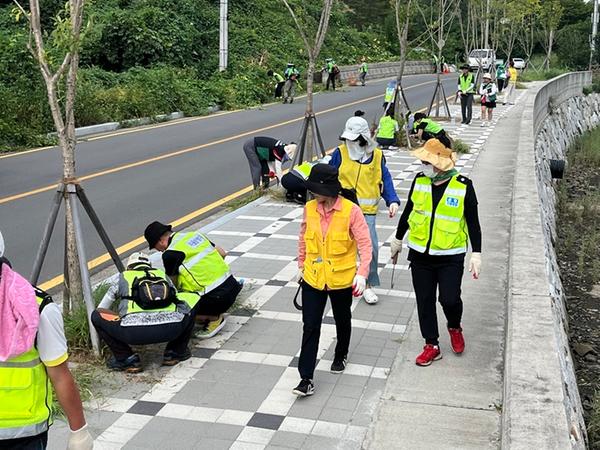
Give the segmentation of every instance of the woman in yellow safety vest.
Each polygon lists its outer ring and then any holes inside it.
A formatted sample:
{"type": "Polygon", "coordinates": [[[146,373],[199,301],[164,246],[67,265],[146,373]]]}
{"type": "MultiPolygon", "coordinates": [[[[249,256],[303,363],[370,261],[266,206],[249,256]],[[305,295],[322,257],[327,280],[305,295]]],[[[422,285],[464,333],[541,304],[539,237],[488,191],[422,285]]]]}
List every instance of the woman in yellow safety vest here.
{"type": "Polygon", "coordinates": [[[374,289],[381,284],[378,273],[378,254],[379,248],[376,227],[376,221],[380,200],[383,198],[388,209],[390,218],[394,217],[399,208],[400,202],[396,192],[391,175],[387,167],[383,153],[371,135],[368,122],[362,117],[354,116],[347,120],[344,131],[340,137],[343,141],[332,154],[329,164],[339,169],[339,177],[342,187],[356,193],[358,203],[364,215],[371,234],[371,238],[373,255],[366,288],[363,297],[368,304],[377,304],[378,297],[374,289]]]}
{"type": "Polygon", "coordinates": [[[345,369],[351,334],[351,310],[352,296],[360,296],[365,289],[371,256],[371,243],[368,228],[360,208],[350,201],[339,195],[342,188],[338,178],[338,169],[326,164],[317,164],[312,169],[306,183],[307,190],[314,195],[314,199],[306,203],[299,239],[298,265],[299,269],[297,279],[302,285],[302,310],[303,330],[302,345],[298,365],[301,381],[292,392],[299,396],[305,396],[314,394],[313,376],[315,368],[322,320],[328,296],[330,299],[337,330],[337,341],[334,358],[331,368],[331,373],[341,373],[345,369]],[[360,264],[357,270],[357,256],[360,256],[360,264]]]}
{"type": "Polygon", "coordinates": [[[389,107],[384,116],[380,119],[378,127],[376,131],[376,140],[380,145],[382,149],[385,149],[393,147],[397,149],[396,144],[396,136],[399,131],[399,124],[394,118],[394,109],[389,107]]]}
{"type": "Polygon", "coordinates": [[[422,162],[421,172],[416,175],[410,190],[406,206],[400,218],[395,238],[391,242],[391,258],[395,263],[402,249],[402,239],[408,230],[409,260],[417,304],[420,329],[425,342],[424,350],[416,359],[416,365],[426,366],[441,358],[436,310],[436,295],[439,289],[439,299],[446,317],[452,350],[457,354],[461,354],[465,347],[461,322],[463,307],[461,296],[461,285],[464,268],[464,262],[469,240],[473,251],[468,268],[476,280],[479,276],[481,265],[481,231],[478,216],[476,195],[471,180],[459,174],[455,168],[455,154],[436,139],[430,139],[424,146],[410,153],[422,162]]]}

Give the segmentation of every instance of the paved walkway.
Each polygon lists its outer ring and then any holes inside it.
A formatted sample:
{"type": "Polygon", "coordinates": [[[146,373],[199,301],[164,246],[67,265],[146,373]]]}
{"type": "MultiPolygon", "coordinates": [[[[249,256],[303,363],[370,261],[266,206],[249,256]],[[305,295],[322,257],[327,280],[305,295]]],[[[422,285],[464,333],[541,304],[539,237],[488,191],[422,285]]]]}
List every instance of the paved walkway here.
{"type": "MultiPolygon", "coordinates": [[[[360,449],[378,409],[396,357],[412,360],[420,348],[418,343],[406,356],[397,354],[415,310],[414,296],[406,262],[396,265],[394,287],[390,286],[393,267],[389,262],[389,243],[399,219],[388,219],[386,208],[380,211],[378,219],[380,248],[379,267],[382,285],[376,290],[381,300],[374,307],[358,300],[353,303],[353,329],[348,366],[341,376],[329,373],[335,342],[335,328],[331,310],[326,311],[319,349],[315,396],[299,399],[290,392],[299,380],[297,365],[301,336],[301,315],[291,304],[298,285],[292,279],[296,273],[296,251],[302,210],[299,206],[262,199],[216,221],[205,229],[213,241],[230,250],[227,259],[235,275],[247,279],[241,296],[244,303],[229,316],[225,330],[213,339],[193,342],[193,358],[171,369],[159,368],[160,382],[144,376],[115,376],[117,385],[106,397],[89,402],[88,420],[95,436],[97,449],[138,448],[182,449],[187,448],[233,449],[324,448],[360,449]]],[[[512,107],[498,107],[496,117],[490,126],[481,129],[477,120],[470,127],[447,124],[450,133],[471,145],[471,153],[461,156],[457,166],[465,176],[469,174],[497,123],[512,107]]],[[[400,199],[404,202],[419,163],[405,152],[385,151],[400,199]]],[[[58,422],[52,429],[50,448],[59,448],[66,428],[58,422]]]]}

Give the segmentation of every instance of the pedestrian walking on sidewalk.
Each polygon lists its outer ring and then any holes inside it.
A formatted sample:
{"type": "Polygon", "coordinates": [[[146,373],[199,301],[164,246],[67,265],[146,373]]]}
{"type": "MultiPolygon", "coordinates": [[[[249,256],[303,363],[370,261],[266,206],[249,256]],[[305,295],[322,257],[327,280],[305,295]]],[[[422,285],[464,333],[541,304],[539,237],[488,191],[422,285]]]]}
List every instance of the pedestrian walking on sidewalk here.
{"type": "Polygon", "coordinates": [[[518,77],[518,73],[517,69],[515,69],[513,60],[509,62],[508,76],[508,82],[504,96],[503,105],[507,105],[505,104],[508,103],[513,106],[515,102],[516,90],[516,86],[518,77]]]}
{"type": "Polygon", "coordinates": [[[381,198],[385,200],[390,218],[394,217],[399,208],[400,201],[396,193],[391,175],[387,167],[383,153],[371,136],[368,122],[362,117],[354,116],[347,120],[344,131],[339,138],[344,141],[332,154],[329,164],[339,169],[339,177],[342,187],[355,193],[359,205],[364,215],[370,231],[373,255],[371,261],[367,284],[363,297],[368,304],[374,304],[378,303],[378,297],[373,288],[380,285],[378,270],[378,257],[379,247],[376,226],[376,219],[381,198]]]}
{"type": "Polygon", "coordinates": [[[358,206],[340,195],[342,189],[336,168],[326,164],[317,164],[312,169],[306,184],[307,190],[314,195],[314,200],[309,201],[305,206],[299,239],[298,258],[299,273],[297,279],[302,286],[302,309],[303,331],[302,344],[298,366],[301,381],[292,392],[300,397],[314,394],[314,373],[319,345],[321,326],[326,304],[329,296],[336,326],[337,343],[333,362],[330,369],[331,373],[342,373],[346,366],[351,334],[351,311],[352,297],[361,295],[365,288],[372,252],[369,231],[363,215],[358,206]],[[357,270],[357,256],[360,256],[360,264],[357,270]]]}
{"type": "Polygon", "coordinates": [[[400,218],[395,237],[391,243],[391,254],[394,264],[401,252],[404,236],[408,230],[409,261],[416,298],[420,330],[425,342],[423,352],[416,357],[416,365],[427,366],[442,357],[439,345],[439,335],[436,308],[437,299],[441,304],[446,319],[452,349],[455,354],[461,354],[465,347],[461,323],[463,308],[461,289],[465,258],[469,240],[473,249],[468,268],[475,279],[479,278],[481,267],[481,231],[478,216],[477,200],[472,181],[455,171],[455,153],[433,138],[410,154],[422,162],[421,170],[413,181],[405,208],[400,218]]]}
{"type": "Polygon", "coordinates": [[[469,65],[464,65],[461,67],[462,73],[458,79],[458,89],[456,93],[460,95],[462,119],[462,124],[470,124],[472,117],[472,112],[473,98],[475,91],[475,81],[474,76],[470,71],[469,65]]]}
{"type": "Polygon", "coordinates": [[[499,62],[496,66],[496,78],[498,90],[499,93],[501,93],[505,86],[505,83],[507,75],[505,65],[499,62]]]}
{"type": "Polygon", "coordinates": [[[488,124],[491,124],[493,117],[493,110],[496,106],[497,90],[496,84],[492,81],[492,77],[490,73],[485,73],[483,76],[483,80],[480,86],[479,93],[481,96],[481,118],[482,122],[480,126],[484,127],[488,124]]]}

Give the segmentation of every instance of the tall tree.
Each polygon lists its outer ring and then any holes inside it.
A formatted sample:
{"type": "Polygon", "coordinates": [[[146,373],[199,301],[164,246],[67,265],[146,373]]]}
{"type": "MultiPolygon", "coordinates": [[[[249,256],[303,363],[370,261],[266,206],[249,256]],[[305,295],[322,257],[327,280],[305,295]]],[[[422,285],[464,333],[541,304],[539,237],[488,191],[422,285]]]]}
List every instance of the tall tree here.
{"type": "Polygon", "coordinates": [[[547,70],[550,68],[550,64],[553,48],[555,38],[555,34],[563,14],[563,7],[560,0],[545,0],[540,3],[538,17],[540,24],[542,38],[541,43],[546,53],[543,65],[543,69],[547,70]]]}
{"type": "MultiPolygon", "coordinates": [[[[63,162],[63,181],[69,183],[76,180],[75,159],[76,138],[75,133],[75,103],[77,76],[79,65],[79,53],[82,35],[84,0],[67,0],[64,10],[54,17],[54,29],[50,31],[42,29],[40,6],[39,0],[29,0],[29,8],[28,12],[17,0],[14,0],[20,12],[28,19],[30,28],[30,39],[28,47],[38,64],[46,86],[49,105],[57,134],[63,162]]],[[[74,300],[81,300],[83,296],[81,276],[77,254],[73,216],[70,203],[66,201],[66,217],[67,275],[70,299],[72,305],[74,300]]],[[[64,303],[68,312],[69,302],[64,303]]]]}

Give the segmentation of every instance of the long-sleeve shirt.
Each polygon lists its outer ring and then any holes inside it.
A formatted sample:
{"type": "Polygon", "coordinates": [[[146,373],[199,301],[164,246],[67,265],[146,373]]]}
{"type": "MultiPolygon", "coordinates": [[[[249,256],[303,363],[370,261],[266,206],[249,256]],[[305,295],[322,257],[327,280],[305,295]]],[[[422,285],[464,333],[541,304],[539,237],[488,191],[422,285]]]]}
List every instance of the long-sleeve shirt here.
{"type": "MultiPolygon", "coordinates": [[[[352,207],[350,218],[350,236],[357,244],[360,259],[360,263],[357,274],[366,278],[369,273],[369,267],[372,257],[372,245],[369,230],[360,207],[354,204],[352,207]]],[[[322,235],[326,236],[330,224],[333,218],[334,212],[341,210],[342,198],[338,196],[337,200],[331,208],[326,209],[323,203],[317,204],[317,211],[321,218],[321,227],[322,235]]],[[[305,209],[299,237],[298,254],[298,266],[302,270],[306,256],[306,245],[304,240],[304,236],[306,231],[306,209],[305,209]]]]}
{"type": "MultiPolygon", "coordinates": [[[[481,229],[478,216],[478,203],[475,191],[471,180],[460,175],[459,180],[466,184],[466,192],[464,202],[464,215],[473,252],[481,252],[482,238],[481,229]]],[[[408,219],[414,205],[411,199],[417,176],[413,181],[404,210],[399,220],[395,238],[402,240],[404,236],[409,229],[408,219]]],[[[412,261],[419,260],[423,260],[441,262],[457,258],[463,258],[465,254],[447,256],[429,255],[429,249],[432,234],[430,231],[430,239],[427,245],[427,249],[425,253],[420,253],[412,249],[409,252],[408,259],[412,261]]],[[[434,214],[450,180],[440,185],[432,185],[432,192],[433,214],[434,214]]],[[[433,227],[433,220],[430,225],[433,227]]]]}
{"type": "MultiPolygon", "coordinates": [[[[382,196],[388,208],[393,203],[400,204],[400,201],[395,190],[392,177],[386,165],[385,157],[383,157],[381,165],[382,175],[382,181],[383,187],[382,196]]],[[[339,169],[341,165],[342,159],[341,153],[339,149],[336,149],[331,155],[331,159],[329,164],[339,169]]],[[[359,162],[361,164],[370,164],[373,158],[372,154],[367,160],[359,162]]]]}
{"type": "Polygon", "coordinates": [[[492,96],[496,94],[497,94],[498,90],[496,84],[492,82],[486,84],[482,83],[479,90],[479,94],[483,96],[492,96]]]}

